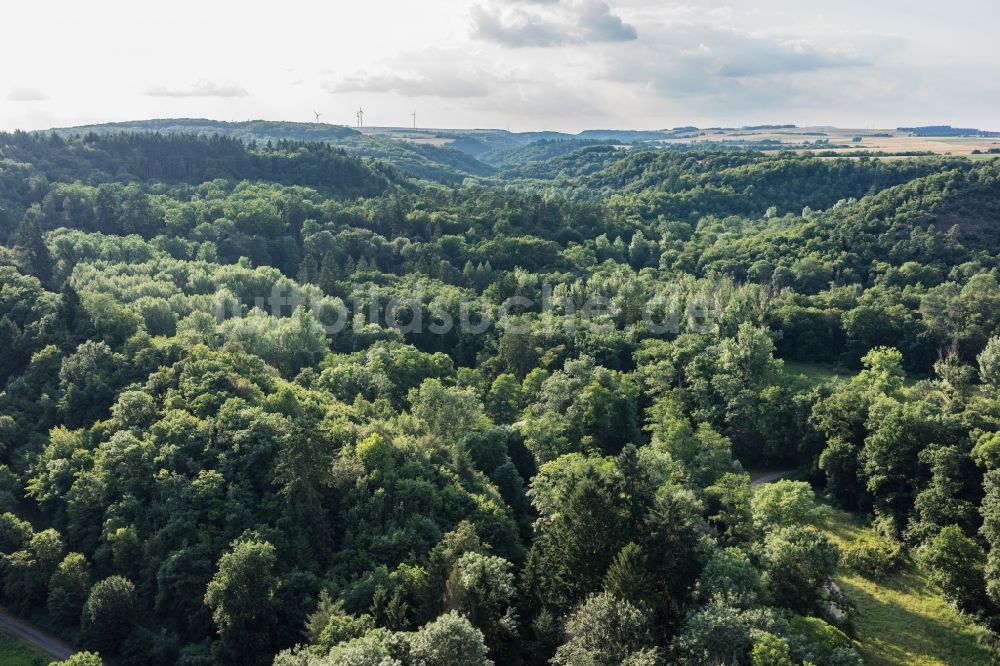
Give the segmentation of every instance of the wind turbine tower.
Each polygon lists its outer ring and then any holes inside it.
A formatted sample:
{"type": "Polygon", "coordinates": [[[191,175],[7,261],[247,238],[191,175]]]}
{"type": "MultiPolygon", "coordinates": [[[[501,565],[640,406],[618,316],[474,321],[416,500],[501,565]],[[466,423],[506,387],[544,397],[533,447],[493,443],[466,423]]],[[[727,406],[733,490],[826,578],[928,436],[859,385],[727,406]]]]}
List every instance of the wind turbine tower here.
{"type": "Polygon", "coordinates": [[[319,113],[314,110],[313,112],[315,117],[315,122],[318,123],[320,122],[320,118],[322,114],[319,113]]]}
{"type": "Polygon", "coordinates": [[[363,119],[364,113],[361,107],[360,106],[356,114],[357,119],[358,123],[358,127],[363,127],[363,119]]]}
{"type": "Polygon", "coordinates": [[[416,120],[416,111],[414,111],[410,114],[413,120],[413,129],[417,129],[416,120]]]}

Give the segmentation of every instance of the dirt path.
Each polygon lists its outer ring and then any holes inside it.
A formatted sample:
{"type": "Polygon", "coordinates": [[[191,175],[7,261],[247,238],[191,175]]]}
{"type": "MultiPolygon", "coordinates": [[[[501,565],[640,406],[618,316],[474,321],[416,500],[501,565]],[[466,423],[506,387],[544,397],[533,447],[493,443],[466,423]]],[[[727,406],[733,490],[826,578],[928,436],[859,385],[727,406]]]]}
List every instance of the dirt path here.
{"type": "Polygon", "coordinates": [[[779,471],[769,472],[751,480],[749,485],[752,488],[765,483],[769,483],[780,479],[794,472],[794,470],[781,470],[779,471]]]}
{"type": "Polygon", "coordinates": [[[16,636],[57,659],[61,660],[66,659],[74,654],[75,650],[60,640],[52,637],[22,620],[12,615],[0,607],[0,628],[16,636]]]}

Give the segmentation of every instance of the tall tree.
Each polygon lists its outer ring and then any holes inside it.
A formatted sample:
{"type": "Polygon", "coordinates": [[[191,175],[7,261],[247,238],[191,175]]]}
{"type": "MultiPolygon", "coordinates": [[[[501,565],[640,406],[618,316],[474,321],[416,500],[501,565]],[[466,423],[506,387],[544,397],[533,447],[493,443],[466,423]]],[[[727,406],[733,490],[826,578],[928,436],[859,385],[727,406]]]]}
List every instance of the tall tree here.
{"type": "Polygon", "coordinates": [[[204,602],[212,611],[212,617],[221,640],[222,659],[229,660],[239,655],[256,655],[256,662],[264,662],[271,645],[275,619],[274,601],[278,583],[274,570],[277,560],[274,546],[267,541],[248,540],[234,542],[231,551],[222,555],[215,574],[206,589],[204,602]]]}
{"type": "Polygon", "coordinates": [[[14,249],[21,269],[39,279],[43,286],[51,286],[53,275],[53,260],[44,240],[41,230],[34,215],[26,214],[14,237],[14,249]]]}

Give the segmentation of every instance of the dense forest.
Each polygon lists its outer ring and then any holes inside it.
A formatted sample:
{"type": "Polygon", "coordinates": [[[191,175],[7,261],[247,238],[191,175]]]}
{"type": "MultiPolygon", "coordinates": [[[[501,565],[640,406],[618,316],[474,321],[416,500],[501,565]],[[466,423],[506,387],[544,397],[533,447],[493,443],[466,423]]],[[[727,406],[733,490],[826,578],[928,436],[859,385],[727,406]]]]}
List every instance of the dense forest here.
{"type": "Polygon", "coordinates": [[[542,134],[526,145],[484,146],[480,156],[381,138],[277,136],[283,127],[261,126],[253,136],[125,131],[0,134],[0,592],[0,604],[90,652],[74,663],[143,664],[273,664],[277,666],[454,666],[859,665],[854,601],[831,581],[845,566],[873,579],[916,565],[962,615],[993,639],[1000,617],[1000,163],[953,158],[855,159],[737,150],[654,150],[597,133],[564,141],[542,134]],[[839,547],[818,524],[833,506],[871,527],[873,538],[839,547]],[[781,469],[789,478],[752,485],[750,470],[781,469]]]}

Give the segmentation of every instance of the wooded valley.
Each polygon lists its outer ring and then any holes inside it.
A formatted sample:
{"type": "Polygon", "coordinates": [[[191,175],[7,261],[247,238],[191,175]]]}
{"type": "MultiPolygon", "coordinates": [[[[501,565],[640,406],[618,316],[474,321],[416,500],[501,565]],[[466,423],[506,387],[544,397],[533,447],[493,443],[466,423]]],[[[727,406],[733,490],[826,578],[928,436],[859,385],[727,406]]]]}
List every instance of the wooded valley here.
{"type": "Polygon", "coordinates": [[[662,149],[596,137],[435,148],[344,131],[303,138],[283,124],[261,123],[247,136],[116,128],[96,133],[0,133],[0,590],[1,605],[86,651],[71,663],[407,666],[753,664],[857,665],[871,646],[866,605],[850,591],[900,575],[921,576],[974,638],[959,663],[988,663],[1000,622],[1000,160],[843,158],[741,149],[662,149]],[[833,582],[845,571],[855,578],[849,590],[833,582]]]}

